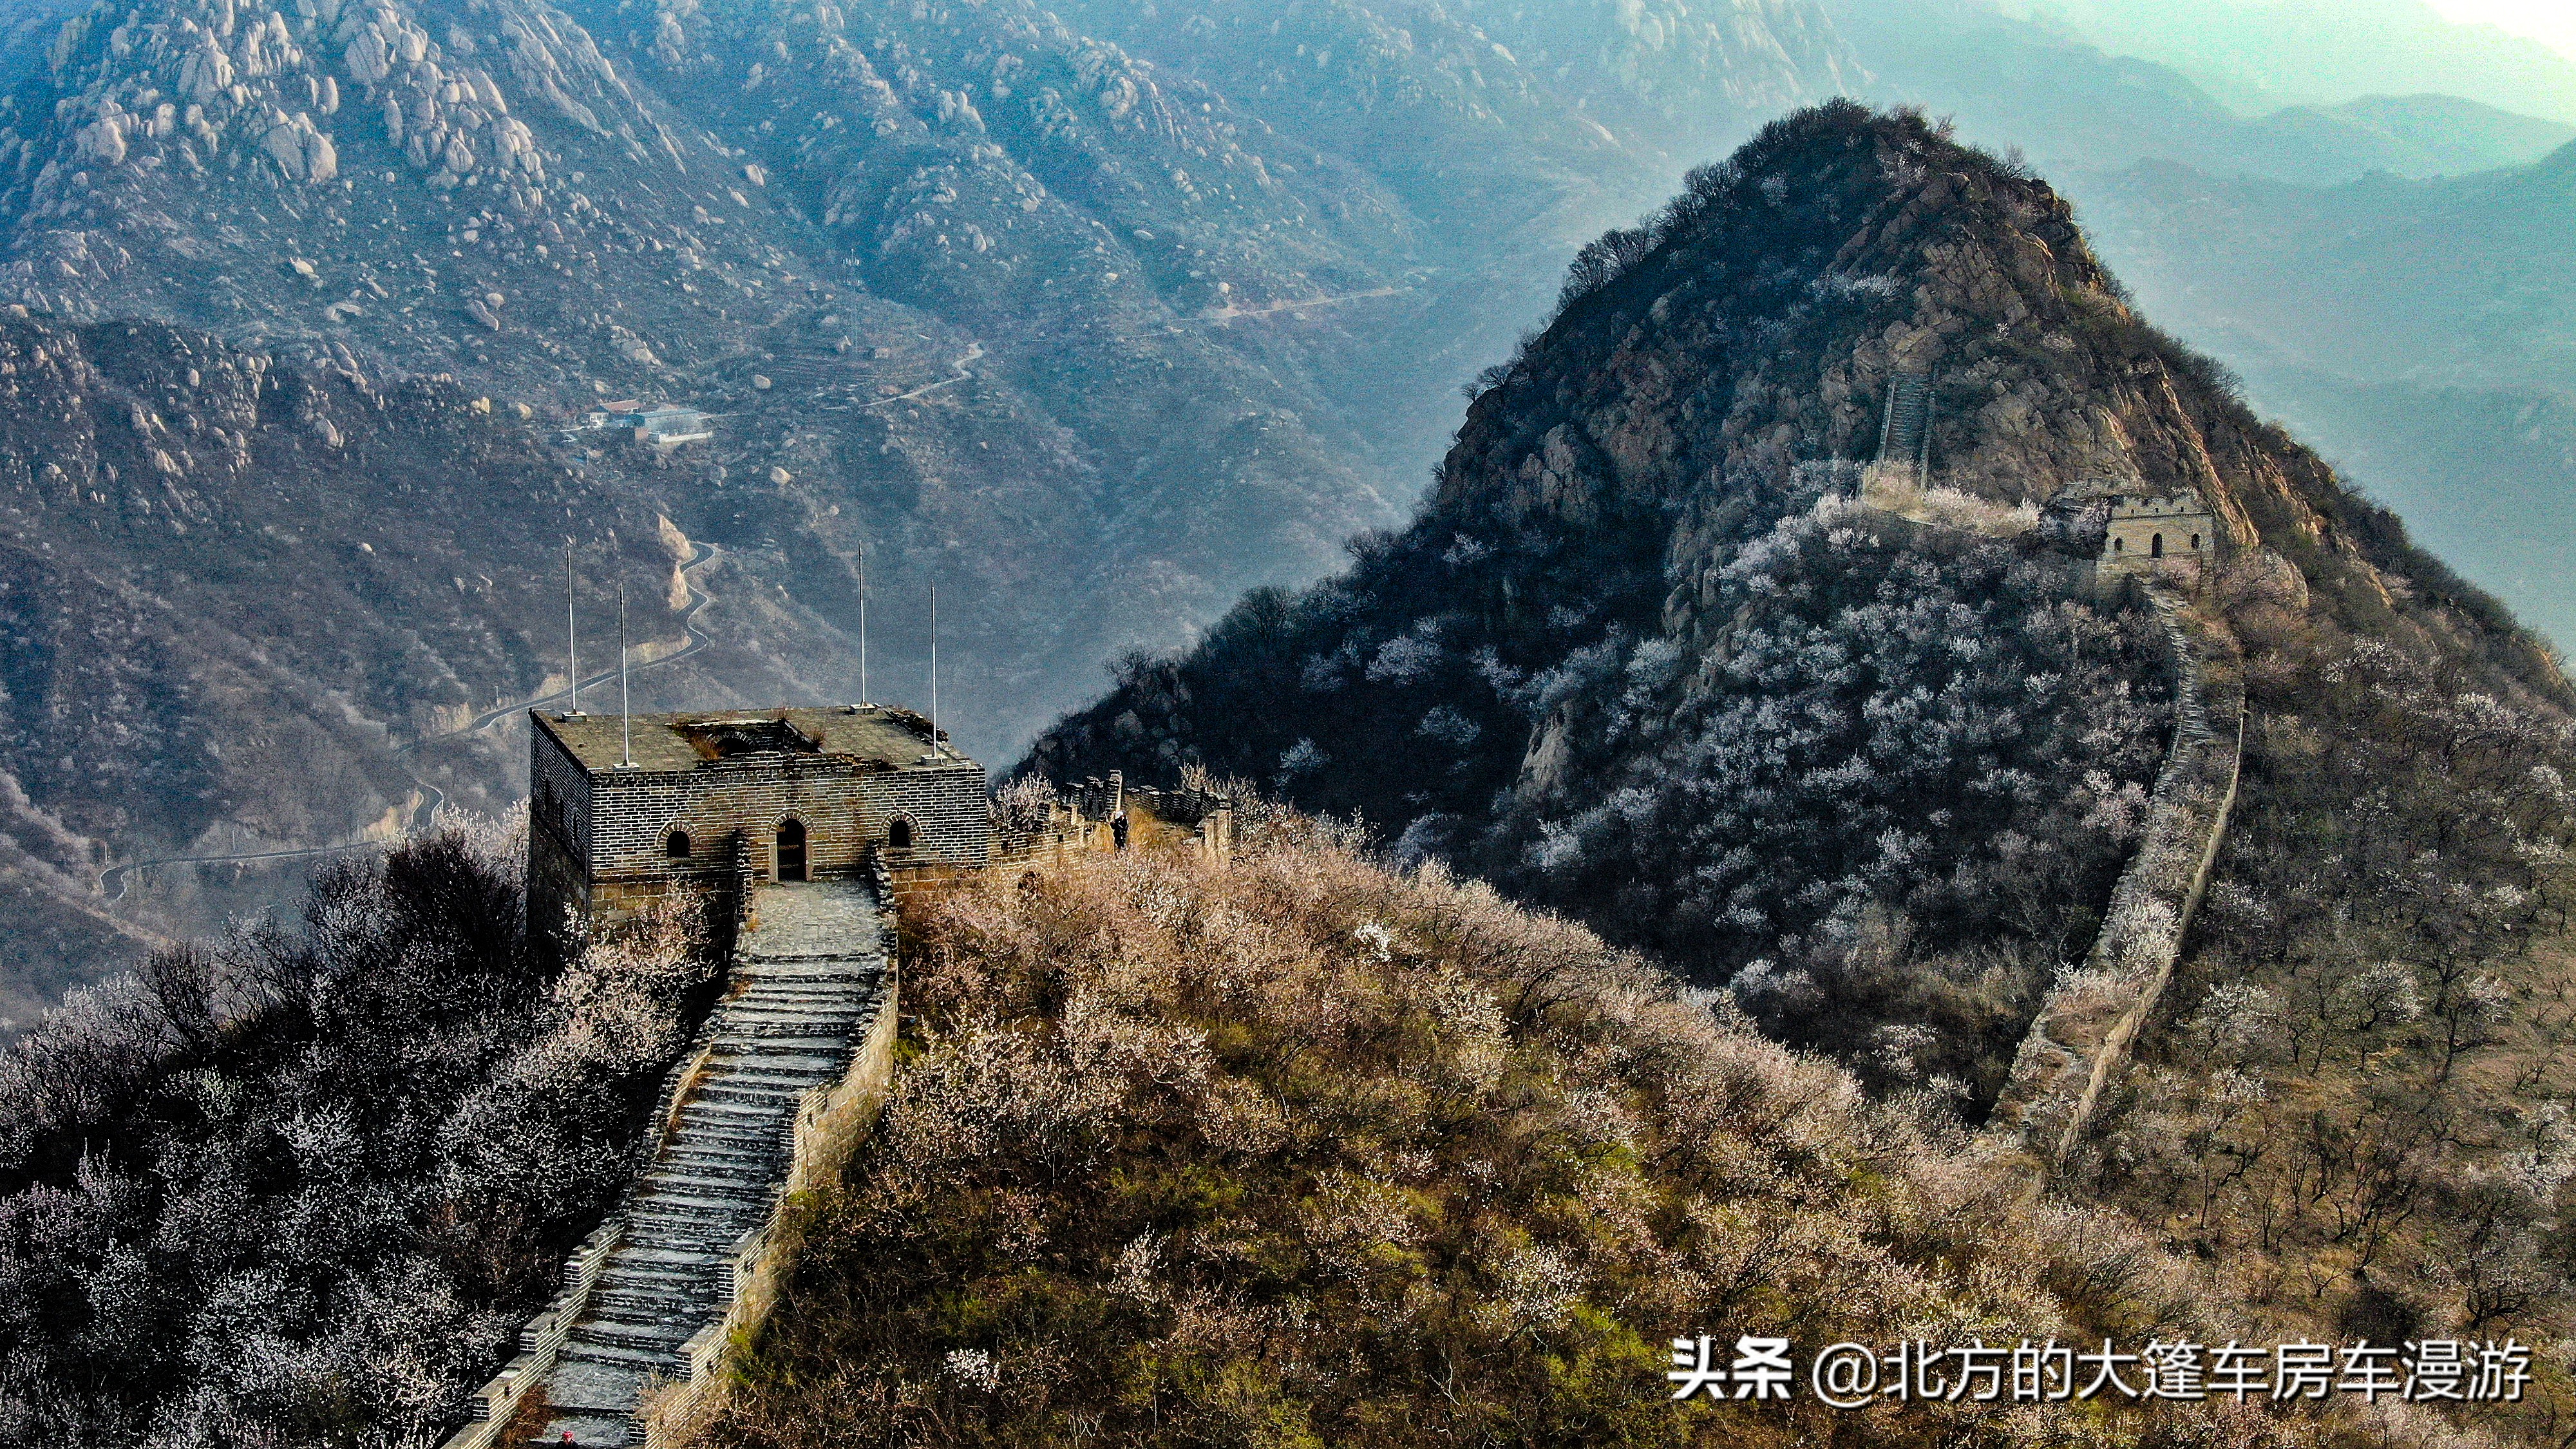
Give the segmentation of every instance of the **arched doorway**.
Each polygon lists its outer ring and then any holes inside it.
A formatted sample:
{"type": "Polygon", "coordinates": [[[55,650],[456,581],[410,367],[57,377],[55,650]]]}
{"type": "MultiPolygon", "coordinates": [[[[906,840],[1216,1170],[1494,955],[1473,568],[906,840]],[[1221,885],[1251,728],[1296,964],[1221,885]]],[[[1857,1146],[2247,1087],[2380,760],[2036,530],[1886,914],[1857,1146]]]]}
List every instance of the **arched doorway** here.
{"type": "Polygon", "coordinates": [[[897,816],[888,824],[887,843],[889,851],[909,851],[913,845],[913,824],[907,817],[897,816]]]}
{"type": "Polygon", "coordinates": [[[2161,533],[2157,533],[2151,536],[2150,558],[2162,558],[2164,550],[2164,542],[2161,533]]]}
{"type": "Polygon", "coordinates": [[[799,821],[790,818],[779,825],[776,836],[776,879],[780,881],[803,881],[807,879],[807,834],[805,826],[799,821]]]}
{"type": "Polygon", "coordinates": [[[665,844],[666,858],[673,860],[688,860],[692,853],[692,838],[682,829],[672,829],[666,837],[665,844]]]}

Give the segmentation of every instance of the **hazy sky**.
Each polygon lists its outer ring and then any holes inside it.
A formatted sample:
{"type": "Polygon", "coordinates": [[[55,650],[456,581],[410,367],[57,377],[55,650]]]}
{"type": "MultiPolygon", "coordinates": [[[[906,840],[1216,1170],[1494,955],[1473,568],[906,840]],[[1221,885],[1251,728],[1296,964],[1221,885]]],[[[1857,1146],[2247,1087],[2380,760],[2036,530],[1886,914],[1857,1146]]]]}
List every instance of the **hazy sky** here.
{"type": "Polygon", "coordinates": [[[2490,24],[2507,31],[2544,42],[2572,59],[2576,59],[2576,7],[2565,0],[2428,0],[2434,9],[2455,21],[2490,24]]]}

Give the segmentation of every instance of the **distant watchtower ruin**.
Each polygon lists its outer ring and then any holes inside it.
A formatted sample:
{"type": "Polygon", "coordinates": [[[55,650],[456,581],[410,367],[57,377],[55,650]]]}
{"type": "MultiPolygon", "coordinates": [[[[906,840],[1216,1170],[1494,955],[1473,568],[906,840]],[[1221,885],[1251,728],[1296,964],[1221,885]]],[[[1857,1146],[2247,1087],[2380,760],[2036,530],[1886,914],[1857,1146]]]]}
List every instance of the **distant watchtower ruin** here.
{"type": "Polygon", "coordinates": [[[682,884],[726,885],[744,868],[757,880],[791,882],[853,876],[879,863],[887,867],[985,867],[993,854],[985,768],[931,737],[929,721],[909,710],[869,705],[631,716],[631,727],[619,716],[531,710],[531,810],[528,886],[531,925],[541,936],[557,929],[567,908],[611,916],[682,884]]]}
{"type": "Polygon", "coordinates": [[[2156,574],[2196,582],[2215,553],[2215,517],[2197,497],[2187,492],[2169,496],[2147,497],[2134,494],[2109,494],[2107,532],[2098,569],[2104,575],[2156,574]]]}

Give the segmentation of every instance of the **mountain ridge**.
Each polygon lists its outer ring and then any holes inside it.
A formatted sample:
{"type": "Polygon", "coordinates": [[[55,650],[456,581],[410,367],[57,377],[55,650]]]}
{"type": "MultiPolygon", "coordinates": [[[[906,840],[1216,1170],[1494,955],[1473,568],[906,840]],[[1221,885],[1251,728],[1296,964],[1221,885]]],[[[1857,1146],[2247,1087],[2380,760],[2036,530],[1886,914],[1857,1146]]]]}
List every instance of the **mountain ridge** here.
{"type": "MultiPolygon", "coordinates": [[[[1726,165],[1708,169],[1657,223],[1604,238],[1578,260],[1557,319],[1514,363],[1488,373],[1424,510],[1406,530],[1361,541],[1352,572],[1298,596],[1256,592],[1191,655],[1131,661],[1116,692],[1050,731],[1023,767],[1062,779],[1122,764],[1194,765],[1268,782],[1308,808],[1360,812],[1406,853],[1448,855],[1523,894],[1720,977],[1748,967],[1783,927],[1802,921],[1851,947],[1881,888],[1936,859],[1982,880],[1959,826],[1925,831],[1916,812],[1993,799],[1978,831],[2064,841],[2086,898],[2106,887],[2127,793],[2149,778],[2163,727],[2155,632],[2138,600],[2091,584],[2101,518],[2048,512],[2075,486],[2201,497],[2235,553],[2223,586],[2244,598],[2294,591],[2319,614],[2472,658],[2502,692],[2554,710],[2568,698],[2554,661],[2499,606],[2405,543],[2402,524],[2344,491],[2321,462],[2241,409],[2226,375],[2137,321],[2053,192],[2017,171],[1957,149],[1919,119],[1834,105],[1775,126],[1726,165]],[[1933,487],[2042,520],[1983,536],[1871,522],[1858,508],[1888,380],[1903,373],[1932,382],[1933,487]],[[1775,899],[1745,846],[1778,827],[1763,815],[1821,789],[1835,812],[1772,850],[1821,852],[1820,874],[1775,899]],[[2033,620],[2063,615],[2074,632],[2024,665],[2052,689],[2013,707],[2014,673],[1982,674],[2031,645],[2033,620]],[[1944,660],[1943,628],[1982,639],[1983,662],[1944,660]],[[1820,725],[1794,731],[1762,701],[1783,692],[1820,725]],[[1944,763],[1923,779],[1881,773],[1919,748],[1944,763]],[[1916,670],[1961,692],[1912,704],[1916,670]],[[1678,841],[1704,837],[1729,862],[1708,868],[1678,841]],[[1854,851],[1855,821],[1875,819],[1889,837],[1854,851]]],[[[1966,941],[2020,940],[2023,1006],[2093,907],[2046,911],[2015,927],[1967,900],[1918,908],[1953,913],[1966,941]]],[[[1955,1068],[1991,1086],[2015,1031],[1991,1021],[1991,1044],[1955,1068]]]]}

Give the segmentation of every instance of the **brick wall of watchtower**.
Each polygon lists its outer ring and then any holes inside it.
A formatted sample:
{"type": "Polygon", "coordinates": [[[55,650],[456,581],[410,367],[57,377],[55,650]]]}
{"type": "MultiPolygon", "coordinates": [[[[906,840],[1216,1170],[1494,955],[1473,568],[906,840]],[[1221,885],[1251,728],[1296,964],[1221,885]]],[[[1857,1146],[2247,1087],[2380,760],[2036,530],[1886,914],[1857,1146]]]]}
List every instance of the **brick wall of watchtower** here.
{"type": "Polygon", "coordinates": [[[910,823],[911,844],[903,862],[980,869],[992,858],[985,769],[972,761],[899,770],[842,756],[759,753],[706,762],[686,771],[589,772],[543,729],[534,731],[529,883],[532,927],[553,934],[567,908],[605,912],[687,882],[723,889],[731,866],[729,840],[739,832],[761,877],[774,876],[778,827],[791,818],[804,825],[809,879],[858,873],[899,816],[910,823]],[[689,836],[689,856],[673,859],[667,845],[674,830],[689,836]]]}

